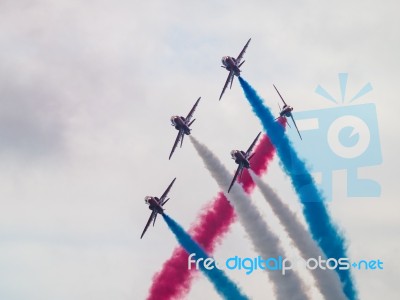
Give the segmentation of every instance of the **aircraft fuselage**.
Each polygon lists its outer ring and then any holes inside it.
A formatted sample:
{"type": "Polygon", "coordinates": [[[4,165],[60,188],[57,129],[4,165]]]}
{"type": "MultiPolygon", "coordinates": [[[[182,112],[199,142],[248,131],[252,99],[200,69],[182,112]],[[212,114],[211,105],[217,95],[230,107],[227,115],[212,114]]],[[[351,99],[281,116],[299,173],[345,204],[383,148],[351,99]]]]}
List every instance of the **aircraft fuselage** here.
{"type": "Polygon", "coordinates": [[[158,213],[163,214],[164,209],[161,206],[159,202],[160,201],[159,198],[150,196],[146,196],[145,198],[145,202],[149,205],[149,209],[152,210],[156,210],[157,212],[158,213]]]}
{"type": "Polygon", "coordinates": [[[248,159],[247,159],[244,151],[237,150],[233,150],[231,153],[232,159],[236,160],[235,161],[235,163],[243,165],[243,167],[248,168],[250,167],[250,163],[249,163],[248,159]]]}
{"type": "Polygon", "coordinates": [[[233,71],[235,76],[240,76],[240,72],[241,72],[236,62],[236,59],[232,57],[228,56],[224,56],[222,59],[222,63],[225,68],[229,71],[233,71]]]}
{"type": "Polygon", "coordinates": [[[293,112],[293,107],[285,105],[282,109],[282,111],[280,113],[280,117],[286,116],[284,117],[290,117],[291,115],[292,110],[293,112]]]}
{"type": "Polygon", "coordinates": [[[184,117],[180,116],[172,116],[171,119],[172,126],[176,127],[175,128],[175,129],[180,130],[182,129],[186,135],[190,135],[191,131],[191,130],[186,123],[186,121],[184,117]]]}

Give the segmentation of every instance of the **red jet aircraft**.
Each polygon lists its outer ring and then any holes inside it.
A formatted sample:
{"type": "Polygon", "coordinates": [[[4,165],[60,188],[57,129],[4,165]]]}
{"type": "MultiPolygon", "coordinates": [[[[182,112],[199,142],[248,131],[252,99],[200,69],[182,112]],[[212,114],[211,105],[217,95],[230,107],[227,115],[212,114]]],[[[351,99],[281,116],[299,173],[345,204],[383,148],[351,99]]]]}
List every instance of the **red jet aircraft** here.
{"type": "Polygon", "coordinates": [[[175,177],[173,180],[164,192],[160,198],[151,196],[146,196],[145,198],[145,202],[148,206],[149,204],[149,209],[152,210],[151,214],[142,233],[140,238],[142,239],[143,236],[147,230],[151,222],[153,221],[153,227],[154,225],[158,214],[164,214],[164,209],[163,207],[169,199],[170,198],[166,199],[166,198],[170,190],[176,179],[175,177]]]}
{"type": "Polygon", "coordinates": [[[220,67],[222,67],[229,71],[229,74],[219,98],[220,101],[222,97],[229,83],[230,83],[230,89],[231,87],[233,82],[234,76],[240,76],[240,72],[241,72],[240,68],[243,64],[245,61],[241,62],[241,61],[246,50],[251,40],[251,38],[250,38],[239,55],[236,59],[233,57],[229,56],[225,56],[222,58],[222,62],[223,66],[220,67]]]}
{"type": "MultiPolygon", "coordinates": [[[[280,109],[280,117],[277,118],[285,117],[284,118],[290,117],[292,120],[295,126],[299,136],[302,141],[302,138],[297,126],[297,125],[292,114],[293,108],[286,103],[281,95],[275,86],[276,85],[273,85],[275,89],[280,97],[284,104],[285,105],[281,108],[278,102],[278,105],[280,109]]],[[[287,123],[289,126],[290,127],[289,123],[287,123]]]]}
{"type": "Polygon", "coordinates": [[[186,118],[182,116],[172,116],[171,119],[171,125],[175,127],[175,129],[179,131],[168,159],[171,159],[172,156],[180,140],[181,140],[180,148],[181,146],[182,148],[183,139],[185,134],[190,136],[191,132],[190,126],[191,126],[195,120],[194,118],[192,122],[191,120],[194,112],[201,98],[200,96],[190,111],[186,118]]]}
{"type": "Polygon", "coordinates": [[[244,168],[248,169],[250,166],[250,161],[254,154],[255,153],[251,154],[252,150],[258,139],[261,133],[262,132],[260,132],[250,146],[246,152],[239,150],[233,150],[231,151],[231,155],[232,159],[234,159],[236,164],[238,164],[238,167],[236,171],[232,181],[229,187],[228,192],[229,193],[235,181],[240,172],[240,176],[242,175],[243,169],[244,168]]]}

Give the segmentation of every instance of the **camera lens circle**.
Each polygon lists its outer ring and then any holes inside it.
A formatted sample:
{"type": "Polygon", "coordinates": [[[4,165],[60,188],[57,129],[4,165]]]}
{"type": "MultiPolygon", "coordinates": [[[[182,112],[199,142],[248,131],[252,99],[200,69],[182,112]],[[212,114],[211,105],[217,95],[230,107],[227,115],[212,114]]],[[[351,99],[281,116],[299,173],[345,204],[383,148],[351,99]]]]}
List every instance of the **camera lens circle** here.
{"type": "Polygon", "coordinates": [[[329,126],[327,137],[329,146],[334,153],[339,156],[345,158],[350,159],[355,158],[363,154],[367,149],[369,145],[370,141],[370,131],[367,124],[363,120],[355,116],[347,115],[338,118],[329,126]],[[358,133],[358,140],[356,144],[349,146],[342,143],[340,136],[341,133],[344,128],[352,128],[352,132],[350,134],[349,139],[353,138],[358,133]]]}

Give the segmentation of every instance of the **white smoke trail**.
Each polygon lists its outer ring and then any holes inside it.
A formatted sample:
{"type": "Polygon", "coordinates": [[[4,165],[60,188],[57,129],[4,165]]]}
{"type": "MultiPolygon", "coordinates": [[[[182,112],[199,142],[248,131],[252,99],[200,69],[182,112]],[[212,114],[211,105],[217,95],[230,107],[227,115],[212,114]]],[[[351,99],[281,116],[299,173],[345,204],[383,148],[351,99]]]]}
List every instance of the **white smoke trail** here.
{"type": "MultiPolygon", "coordinates": [[[[273,212],[278,218],[304,259],[321,257],[325,260],[325,256],[319,247],[306,229],[296,216],[275,192],[268,184],[264,182],[255,174],[250,169],[250,175],[271,207],[273,212]]],[[[336,300],[347,299],[343,292],[339,277],[335,271],[327,269],[325,270],[318,268],[311,271],[311,272],[316,282],[317,286],[324,297],[329,300],[336,300]]]]}
{"type": "MultiPolygon", "coordinates": [[[[233,206],[242,225],[249,236],[252,243],[256,251],[265,259],[271,258],[286,257],[279,239],[269,228],[258,211],[240,185],[236,184],[233,186],[230,193],[226,193],[232,178],[230,173],[213,153],[204,145],[199,143],[194,137],[190,136],[190,139],[199,155],[204,161],[206,167],[219,186],[225,193],[226,197],[233,206]]],[[[297,273],[291,271],[283,275],[277,270],[273,271],[269,270],[267,273],[274,285],[276,298],[279,300],[301,300],[308,299],[306,288],[297,273]]]]}

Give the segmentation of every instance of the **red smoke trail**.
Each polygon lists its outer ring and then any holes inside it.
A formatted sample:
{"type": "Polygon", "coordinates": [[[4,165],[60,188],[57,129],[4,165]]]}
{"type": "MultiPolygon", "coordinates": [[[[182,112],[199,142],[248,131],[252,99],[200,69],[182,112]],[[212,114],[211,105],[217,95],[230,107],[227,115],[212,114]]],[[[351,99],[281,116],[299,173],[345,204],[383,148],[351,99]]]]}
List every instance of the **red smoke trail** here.
{"type": "MultiPolygon", "coordinates": [[[[227,232],[230,226],[236,218],[233,207],[229,203],[223,193],[220,191],[214,200],[203,208],[196,222],[189,231],[193,239],[202,246],[207,253],[211,254],[227,232]]],[[[149,293],[148,300],[158,300],[162,294],[162,299],[182,299],[189,291],[195,272],[187,268],[188,254],[182,247],[176,247],[172,255],[163,265],[162,270],[153,277],[153,281],[149,293]]],[[[269,162],[275,153],[275,149],[267,136],[263,135],[255,150],[255,154],[251,160],[251,169],[259,176],[266,172],[269,162]]],[[[245,191],[250,194],[254,188],[255,184],[247,170],[244,170],[243,174],[239,181],[242,185],[245,191]]],[[[286,125],[285,119],[280,119],[281,124],[286,125]]]]}

